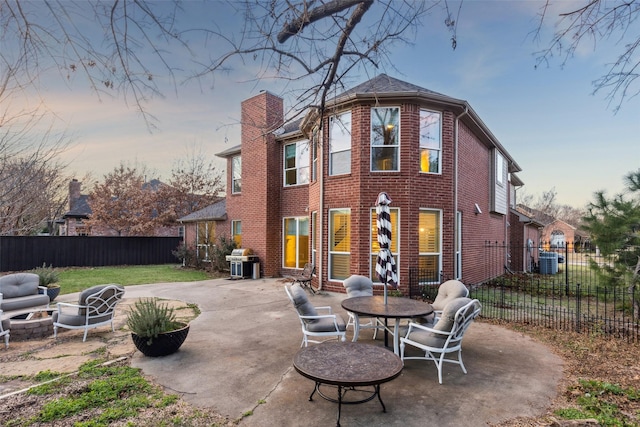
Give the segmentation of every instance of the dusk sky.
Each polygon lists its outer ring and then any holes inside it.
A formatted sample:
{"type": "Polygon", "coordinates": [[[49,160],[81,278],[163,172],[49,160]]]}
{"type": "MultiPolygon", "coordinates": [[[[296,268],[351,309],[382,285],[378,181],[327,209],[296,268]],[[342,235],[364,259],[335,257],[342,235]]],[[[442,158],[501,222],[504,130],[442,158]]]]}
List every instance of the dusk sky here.
{"type": "MultiPolygon", "coordinates": [[[[535,52],[547,46],[555,17],[547,21],[542,40],[536,42],[531,34],[538,24],[536,16],[543,1],[477,1],[467,0],[461,10],[457,32],[458,47],[453,50],[440,12],[425,22],[412,46],[397,46],[391,58],[393,68],[388,66],[352,77],[355,85],[383,73],[449,96],[467,101],[524,171],[518,174],[525,184],[524,191],[536,196],[555,187],[558,202],[580,208],[592,199],[593,191],[605,189],[609,195],[622,191],[624,175],[639,168],[640,98],[625,100],[617,114],[606,98],[606,92],[594,94],[592,82],[606,73],[608,64],[616,59],[618,39],[605,40],[596,44],[585,44],[565,66],[556,58],[546,66],[536,68],[535,52]]],[[[78,177],[90,170],[96,180],[115,168],[121,161],[140,162],[167,179],[175,159],[186,157],[187,147],[199,146],[216,161],[217,168],[224,169],[224,162],[213,155],[240,143],[240,102],[265,90],[286,96],[279,81],[252,81],[252,69],[240,66],[231,72],[199,83],[179,84],[176,91],[168,85],[163,97],[151,100],[146,109],[157,118],[158,129],[150,133],[140,114],[121,99],[97,98],[77,76],[67,85],[61,83],[57,73],[44,85],[41,95],[74,142],[64,156],[78,177]]],[[[203,19],[223,20],[229,32],[235,28],[232,17],[222,12],[220,3],[187,1],[183,5],[195,22],[203,23],[203,19]]],[[[640,35],[637,25],[633,34],[640,35]]],[[[212,40],[211,50],[217,49],[212,40]]]]}

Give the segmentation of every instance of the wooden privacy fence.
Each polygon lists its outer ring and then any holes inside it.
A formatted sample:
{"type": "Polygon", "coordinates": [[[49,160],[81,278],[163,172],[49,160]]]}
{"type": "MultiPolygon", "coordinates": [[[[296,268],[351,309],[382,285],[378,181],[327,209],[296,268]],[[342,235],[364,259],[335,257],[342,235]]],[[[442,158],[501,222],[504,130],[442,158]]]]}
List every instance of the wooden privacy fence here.
{"type": "Polygon", "coordinates": [[[29,270],[46,264],[55,267],[85,266],[142,265],[178,263],[179,261],[172,253],[182,241],[182,237],[109,237],[87,236],[0,236],[0,272],[29,270]]]}

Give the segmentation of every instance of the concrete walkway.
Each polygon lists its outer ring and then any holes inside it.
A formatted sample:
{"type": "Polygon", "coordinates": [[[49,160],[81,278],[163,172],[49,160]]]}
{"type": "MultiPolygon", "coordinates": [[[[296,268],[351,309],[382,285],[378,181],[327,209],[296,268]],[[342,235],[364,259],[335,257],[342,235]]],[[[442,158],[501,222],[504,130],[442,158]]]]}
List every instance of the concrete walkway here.
{"type": "MultiPolygon", "coordinates": [[[[201,313],[192,323],[188,337],[178,353],[161,358],[148,358],[136,351],[131,364],[140,368],[157,382],[195,406],[211,408],[231,419],[239,419],[246,413],[239,426],[322,426],[335,425],[337,405],[315,396],[313,401],[307,400],[315,384],[292,369],[292,358],[300,346],[301,336],[299,321],[283,290],[284,284],[279,279],[235,280],[218,279],[199,282],[158,284],[127,287],[124,300],[152,296],[198,304],[201,313]]],[[[388,412],[383,414],[377,400],[358,405],[343,405],[341,420],[342,426],[422,426],[433,423],[442,426],[481,426],[517,417],[542,414],[556,395],[558,383],[562,376],[562,360],[542,345],[521,334],[480,321],[474,323],[466,334],[462,355],[469,374],[464,375],[458,366],[445,366],[442,386],[438,384],[436,367],[430,362],[408,361],[400,377],[381,386],[381,395],[388,412]]],[[[315,306],[329,305],[347,317],[340,305],[344,293],[309,296],[315,306]]],[[[382,340],[372,340],[372,331],[363,331],[361,341],[383,346],[382,340]]],[[[109,348],[109,352],[127,344],[126,333],[118,332],[121,337],[119,344],[109,348]]],[[[49,364],[48,369],[59,370],[49,364]]],[[[65,295],[63,300],[74,299],[65,295]]]]}

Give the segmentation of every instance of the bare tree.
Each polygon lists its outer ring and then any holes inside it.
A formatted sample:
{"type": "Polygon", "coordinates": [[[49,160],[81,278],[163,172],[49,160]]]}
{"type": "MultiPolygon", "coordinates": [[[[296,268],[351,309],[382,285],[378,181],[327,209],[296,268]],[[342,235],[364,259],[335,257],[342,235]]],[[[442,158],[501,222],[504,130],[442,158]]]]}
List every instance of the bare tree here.
{"type": "MultiPolygon", "coordinates": [[[[589,0],[577,5],[573,2],[561,6],[565,11],[560,13],[555,34],[546,48],[538,53],[537,65],[548,64],[552,57],[559,56],[563,65],[573,57],[579,47],[585,44],[592,44],[594,51],[601,41],[613,38],[620,50],[615,61],[608,65],[607,72],[594,81],[595,92],[605,91],[610,104],[617,111],[625,99],[632,98],[640,93],[639,76],[640,78],[640,29],[638,25],[640,14],[640,2],[636,0],[619,1],[589,0]]],[[[540,38],[543,23],[550,19],[549,14],[552,4],[550,0],[546,0],[545,4],[541,11],[539,25],[535,33],[540,38]]]]}
{"type": "Polygon", "coordinates": [[[201,147],[193,146],[187,149],[186,157],[176,160],[173,167],[168,185],[163,185],[157,190],[156,201],[159,222],[166,225],[174,224],[177,219],[203,208],[221,199],[220,195],[225,189],[222,173],[216,169],[201,147]]]}

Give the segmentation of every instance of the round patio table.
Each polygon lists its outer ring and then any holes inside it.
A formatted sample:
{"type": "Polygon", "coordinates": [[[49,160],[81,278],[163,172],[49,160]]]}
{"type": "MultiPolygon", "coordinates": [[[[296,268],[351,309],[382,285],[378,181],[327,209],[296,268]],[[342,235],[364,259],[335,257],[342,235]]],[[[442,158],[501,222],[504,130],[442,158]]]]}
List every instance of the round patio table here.
{"type": "Polygon", "coordinates": [[[315,386],[309,398],[311,402],[316,392],[325,399],[332,402],[338,403],[337,426],[340,426],[341,404],[355,404],[367,402],[373,399],[377,396],[385,413],[386,409],[380,395],[380,384],[390,381],[399,376],[403,367],[401,359],[395,354],[385,348],[369,344],[351,342],[347,343],[329,341],[317,345],[301,348],[294,357],[293,364],[297,372],[315,382],[315,386]],[[321,385],[330,385],[337,386],[337,399],[326,395],[320,389],[321,385]],[[343,399],[348,391],[366,397],[355,400],[347,400],[343,399]],[[373,391],[357,388],[373,386],[373,391]]]}
{"type": "Polygon", "coordinates": [[[434,311],[433,307],[429,304],[421,301],[408,298],[393,297],[387,298],[387,303],[385,304],[383,296],[362,296],[344,299],[341,304],[342,308],[354,314],[355,315],[354,336],[353,340],[356,342],[359,334],[359,315],[376,318],[376,322],[380,323],[379,318],[385,319],[384,325],[385,333],[385,347],[387,344],[387,332],[389,332],[386,320],[390,318],[395,319],[394,329],[392,333],[394,337],[394,354],[399,355],[399,324],[401,319],[411,318],[429,315],[434,311]]]}

